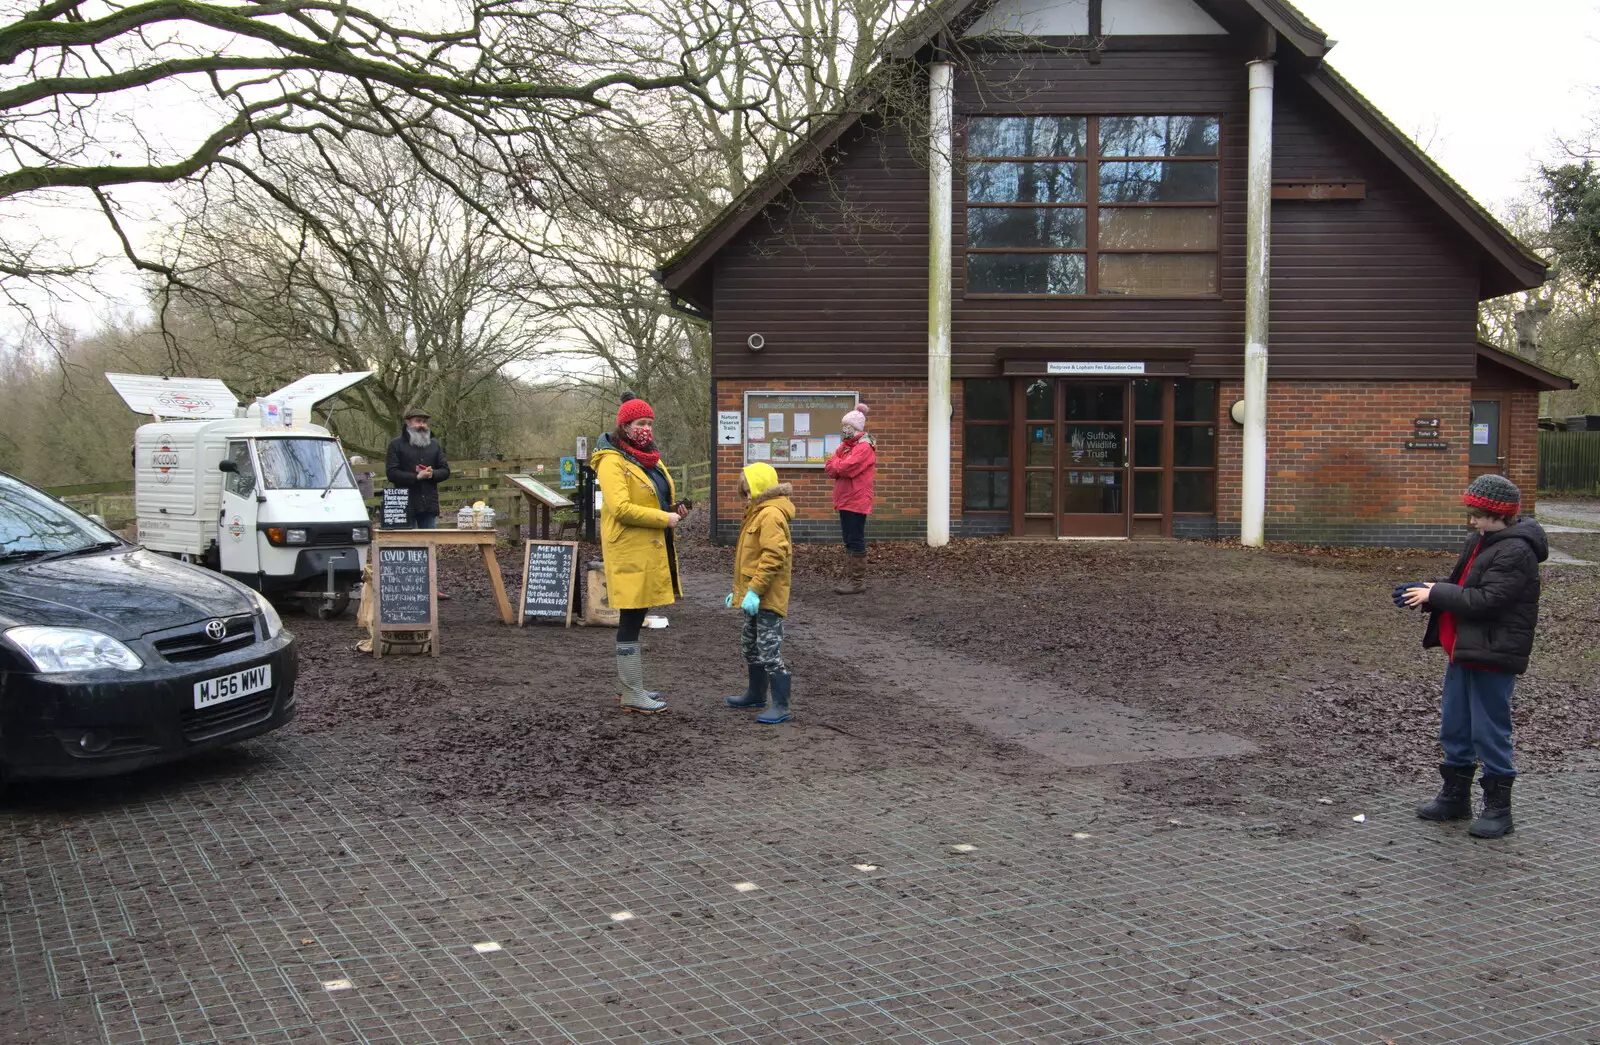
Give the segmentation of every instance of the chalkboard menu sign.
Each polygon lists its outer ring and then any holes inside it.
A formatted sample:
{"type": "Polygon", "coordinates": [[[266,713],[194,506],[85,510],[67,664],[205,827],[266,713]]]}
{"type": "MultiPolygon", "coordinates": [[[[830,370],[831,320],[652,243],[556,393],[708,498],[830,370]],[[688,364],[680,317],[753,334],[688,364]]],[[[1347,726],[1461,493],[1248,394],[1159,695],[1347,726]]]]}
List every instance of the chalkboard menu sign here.
{"type": "Polygon", "coordinates": [[[577,559],[577,542],[524,541],[524,567],[520,601],[519,626],[531,619],[563,620],[570,628],[577,559]]]}
{"type": "Polygon", "coordinates": [[[432,632],[432,655],[439,655],[436,589],[436,567],[433,548],[428,544],[410,545],[381,544],[374,547],[376,580],[377,610],[373,624],[373,652],[380,657],[382,648],[381,633],[387,631],[432,632]]]}
{"type": "Polygon", "coordinates": [[[386,487],[382,492],[381,517],[381,527],[385,529],[395,529],[414,528],[410,505],[410,489],[405,487],[386,487]]]}

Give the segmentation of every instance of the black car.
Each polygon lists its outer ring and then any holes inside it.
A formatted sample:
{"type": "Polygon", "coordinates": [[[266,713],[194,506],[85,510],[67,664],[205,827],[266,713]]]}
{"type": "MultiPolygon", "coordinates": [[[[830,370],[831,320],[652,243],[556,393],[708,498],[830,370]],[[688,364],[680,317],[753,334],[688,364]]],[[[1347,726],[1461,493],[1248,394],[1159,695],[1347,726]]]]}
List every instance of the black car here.
{"type": "Polygon", "coordinates": [[[96,522],[16,478],[0,472],[0,778],[82,777],[118,773],[178,758],[268,732],[293,718],[298,661],[294,638],[265,598],[231,579],[126,542],[96,522]]]}

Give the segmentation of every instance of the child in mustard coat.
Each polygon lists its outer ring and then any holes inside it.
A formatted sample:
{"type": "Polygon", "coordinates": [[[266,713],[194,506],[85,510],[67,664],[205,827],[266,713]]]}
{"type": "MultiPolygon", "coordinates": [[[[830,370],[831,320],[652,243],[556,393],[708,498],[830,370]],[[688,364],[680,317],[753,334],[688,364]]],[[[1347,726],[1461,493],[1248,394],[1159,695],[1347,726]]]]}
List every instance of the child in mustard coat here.
{"type": "Polygon", "coordinates": [[[795,515],[791,484],[781,483],[773,466],[758,462],[745,467],[740,489],[749,499],[736,547],[733,592],[726,597],[727,607],[738,605],[746,616],[741,635],[741,651],[747,665],[748,685],[744,694],[725,698],[731,708],[764,708],[756,722],[773,725],[790,719],[791,676],[780,655],[791,589],[792,546],[789,525],[795,515]]]}

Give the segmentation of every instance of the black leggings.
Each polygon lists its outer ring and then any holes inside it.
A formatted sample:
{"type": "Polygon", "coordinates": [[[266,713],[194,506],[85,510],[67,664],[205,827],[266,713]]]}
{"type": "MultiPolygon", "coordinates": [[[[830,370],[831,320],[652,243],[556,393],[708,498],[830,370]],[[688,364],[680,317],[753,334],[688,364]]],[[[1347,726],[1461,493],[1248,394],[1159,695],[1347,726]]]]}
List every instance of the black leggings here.
{"type": "Polygon", "coordinates": [[[642,609],[622,609],[618,612],[620,617],[615,640],[620,643],[629,643],[638,641],[647,610],[642,609]]]}

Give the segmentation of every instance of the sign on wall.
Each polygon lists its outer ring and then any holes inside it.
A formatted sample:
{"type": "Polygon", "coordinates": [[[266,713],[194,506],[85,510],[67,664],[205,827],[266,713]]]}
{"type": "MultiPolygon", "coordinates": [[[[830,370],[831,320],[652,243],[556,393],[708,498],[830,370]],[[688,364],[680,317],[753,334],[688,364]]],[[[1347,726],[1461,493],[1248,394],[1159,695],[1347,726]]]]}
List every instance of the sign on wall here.
{"type": "Polygon", "coordinates": [[[738,445],[741,441],[741,432],[743,416],[739,411],[718,411],[718,445],[738,445]]]}
{"type": "Polygon", "coordinates": [[[805,391],[801,392],[746,392],[742,423],[745,464],[764,461],[778,468],[821,468],[828,457],[842,442],[841,421],[843,415],[855,409],[859,400],[856,392],[805,391]]]}
{"type": "Polygon", "coordinates": [[[1050,375],[1140,376],[1146,374],[1146,366],[1144,362],[1093,361],[1081,362],[1047,362],[1046,373],[1050,375]]]}

